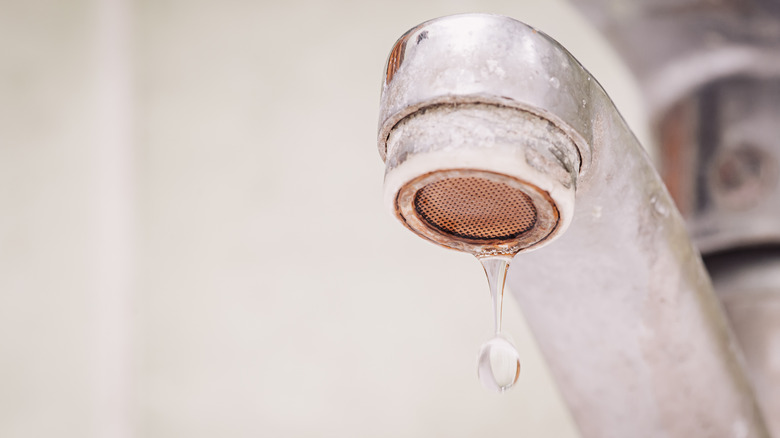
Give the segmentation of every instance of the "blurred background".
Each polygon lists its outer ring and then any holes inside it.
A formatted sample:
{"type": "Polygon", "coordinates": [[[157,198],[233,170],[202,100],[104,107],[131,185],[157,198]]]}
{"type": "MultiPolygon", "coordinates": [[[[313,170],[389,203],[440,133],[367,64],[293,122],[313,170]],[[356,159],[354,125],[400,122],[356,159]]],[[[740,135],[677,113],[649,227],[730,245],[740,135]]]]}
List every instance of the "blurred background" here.
{"type": "Polygon", "coordinates": [[[0,0],[0,437],[208,437],[217,436],[462,437],[485,436],[577,437],[577,432],[516,305],[508,298],[504,327],[521,349],[523,370],[515,390],[501,396],[481,389],[476,377],[476,352],[491,333],[490,299],[483,271],[475,259],[425,242],[397,224],[381,203],[383,167],[375,142],[380,87],[385,59],[395,40],[411,27],[437,16],[468,12],[488,12],[507,15],[537,27],[565,45],[604,86],[642,142],[649,141],[636,84],[605,41],[569,4],[561,0],[414,1],[78,0],[0,0]]]}

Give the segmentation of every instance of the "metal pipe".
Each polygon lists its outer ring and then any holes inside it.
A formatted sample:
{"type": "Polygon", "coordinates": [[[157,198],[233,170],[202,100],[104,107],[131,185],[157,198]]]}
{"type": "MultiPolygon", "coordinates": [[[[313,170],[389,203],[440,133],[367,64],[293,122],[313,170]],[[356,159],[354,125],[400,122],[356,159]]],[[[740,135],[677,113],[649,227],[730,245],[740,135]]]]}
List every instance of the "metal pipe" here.
{"type": "MultiPolygon", "coordinates": [[[[566,134],[580,156],[571,224],[548,246],[537,245],[516,256],[507,283],[519,303],[584,437],[768,437],[732,336],[699,255],[690,242],[682,220],[655,169],[602,88],[568,52],[545,34],[509,18],[489,15],[464,15],[432,20],[413,29],[398,41],[388,62],[380,112],[379,146],[381,155],[394,163],[386,176],[386,198],[391,201],[400,188],[397,175],[415,171],[411,156],[438,157],[448,148],[437,146],[434,156],[426,144],[395,144],[393,132],[399,123],[441,105],[482,105],[509,109],[543,119],[550,125],[546,148],[561,151],[559,133],[566,134]]],[[[461,126],[466,133],[479,134],[480,149],[471,155],[478,166],[500,166],[488,158],[492,149],[485,144],[496,121],[487,113],[461,126]]],[[[531,116],[509,129],[520,136],[531,131],[538,137],[541,132],[531,116]]],[[[431,171],[436,160],[428,160],[424,170],[431,171]]],[[[441,162],[437,171],[453,164],[441,162]]]]}
{"type": "Polygon", "coordinates": [[[660,168],[666,184],[685,218],[694,243],[704,255],[717,293],[724,305],[732,327],[747,360],[747,368],[771,433],[780,438],[780,325],[776,322],[780,316],[780,277],[777,273],[780,238],[780,128],[780,19],[780,3],[769,0],[729,0],[714,2],[659,2],[651,0],[574,0],[575,4],[592,20],[620,53],[639,81],[660,147],[660,168]]]}
{"type": "Polygon", "coordinates": [[[769,247],[745,249],[712,255],[705,258],[705,262],[711,274],[716,293],[723,304],[744,355],[753,384],[768,427],[773,436],[780,436],[780,393],[777,389],[780,383],[780,247],[769,247]]]}

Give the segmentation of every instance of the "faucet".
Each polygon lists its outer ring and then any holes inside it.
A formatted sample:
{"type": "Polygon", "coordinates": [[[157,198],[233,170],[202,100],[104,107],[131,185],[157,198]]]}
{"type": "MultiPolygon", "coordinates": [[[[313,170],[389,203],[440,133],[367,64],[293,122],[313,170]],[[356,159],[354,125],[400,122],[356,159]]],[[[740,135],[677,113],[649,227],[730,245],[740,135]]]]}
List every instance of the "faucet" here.
{"type": "Polygon", "coordinates": [[[740,351],[701,257],[662,178],[598,82],[566,50],[543,32],[504,16],[471,14],[434,19],[415,27],[401,37],[391,51],[385,71],[380,107],[378,146],[386,165],[384,199],[389,209],[409,230],[438,245],[479,256],[503,255],[515,257],[507,279],[583,437],[770,437],[740,351]]]}

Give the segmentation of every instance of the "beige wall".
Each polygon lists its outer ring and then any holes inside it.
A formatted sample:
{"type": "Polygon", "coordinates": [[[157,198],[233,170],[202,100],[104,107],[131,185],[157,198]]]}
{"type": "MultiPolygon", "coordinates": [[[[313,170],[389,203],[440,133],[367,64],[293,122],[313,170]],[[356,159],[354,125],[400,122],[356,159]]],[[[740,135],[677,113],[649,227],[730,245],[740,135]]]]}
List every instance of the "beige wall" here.
{"type": "Polygon", "coordinates": [[[614,55],[569,5],[559,1],[289,1],[123,0],[0,1],[0,437],[108,437],[489,436],[576,437],[576,431],[516,306],[508,306],[505,325],[523,353],[523,371],[516,390],[500,397],[483,391],[476,380],[475,354],[491,329],[488,289],[478,263],[470,257],[435,247],[412,235],[390,217],[381,204],[382,163],[375,149],[375,130],[382,68],[391,45],[407,29],[434,16],[479,11],[502,13],[535,25],[563,43],[600,80],[641,138],[647,139],[634,85],[614,55]]]}

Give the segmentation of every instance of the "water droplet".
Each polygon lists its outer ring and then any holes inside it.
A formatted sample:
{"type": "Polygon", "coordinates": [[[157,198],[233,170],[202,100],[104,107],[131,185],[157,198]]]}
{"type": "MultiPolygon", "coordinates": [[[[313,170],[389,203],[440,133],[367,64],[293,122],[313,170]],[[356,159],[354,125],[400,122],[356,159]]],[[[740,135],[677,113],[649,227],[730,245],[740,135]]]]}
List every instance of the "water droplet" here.
{"type": "Polygon", "coordinates": [[[521,367],[519,359],[519,353],[512,343],[501,335],[499,335],[482,345],[478,357],[478,376],[481,384],[487,389],[499,392],[503,392],[511,388],[517,381],[519,377],[521,367]]]}
{"type": "Polygon", "coordinates": [[[478,376],[480,381],[485,388],[499,392],[503,392],[512,387],[519,377],[520,368],[519,353],[512,343],[501,333],[503,298],[506,276],[511,258],[510,256],[499,255],[479,258],[487,275],[493,305],[495,337],[481,346],[478,358],[478,376]]]}
{"type": "Polygon", "coordinates": [[[552,87],[556,89],[558,89],[560,85],[560,82],[558,78],[556,77],[550,77],[549,81],[552,87]]]}
{"type": "Polygon", "coordinates": [[[669,210],[667,206],[660,200],[658,196],[655,195],[651,197],[650,201],[656,213],[663,217],[668,216],[669,210]]]}
{"type": "Polygon", "coordinates": [[[587,102],[584,98],[581,102],[583,108],[586,107],[587,103],[587,102]]]}

